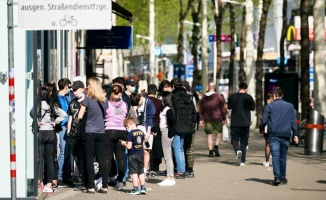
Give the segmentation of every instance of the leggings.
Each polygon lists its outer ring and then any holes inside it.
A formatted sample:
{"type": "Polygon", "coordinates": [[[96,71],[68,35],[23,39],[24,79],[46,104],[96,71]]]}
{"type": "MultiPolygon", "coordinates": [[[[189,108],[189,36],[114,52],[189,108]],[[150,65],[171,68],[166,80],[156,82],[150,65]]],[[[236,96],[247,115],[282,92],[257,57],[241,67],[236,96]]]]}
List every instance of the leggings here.
{"type": "Polygon", "coordinates": [[[39,180],[43,180],[43,166],[46,166],[46,173],[45,177],[46,177],[45,183],[52,183],[54,171],[53,164],[53,150],[54,134],[53,130],[40,130],[38,135],[39,155],[38,170],[39,168],[39,180]]]}
{"type": "Polygon", "coordinates": [[[118,182],[122,182],[125,172],[126,168],[125,157],[125,147],[121,145],[120,141],[118,140],[124,140],[125,142],[127,133],[125,130],[106,130],[105,133],[106,148],[107,156],[106,160],[108,161],[108,172],[112,171],[111,170],[111,160],[112,162],[113,153],[115,153],[116,159],[118,163],[118,182]]]}

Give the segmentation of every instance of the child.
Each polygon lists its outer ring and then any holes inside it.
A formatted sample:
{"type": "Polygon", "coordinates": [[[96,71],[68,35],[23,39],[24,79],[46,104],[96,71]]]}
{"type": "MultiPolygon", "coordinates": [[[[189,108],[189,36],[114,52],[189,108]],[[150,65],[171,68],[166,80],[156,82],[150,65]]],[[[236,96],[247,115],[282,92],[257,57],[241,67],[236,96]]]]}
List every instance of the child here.
{"type": "Polygon", "coordinates": [[[130,193],[130,194],[137,195],[142,194],[146,194],[145,182],[144,167],[144,154],[143,147],[145,139],[145,135],[143,131],[137,129],[136,123],[134,118],[128,117],[125,120],[125,126],[128,132],[127,139],[127,141],[120,141],[121,145],[125,146],[128,150],[128,157],[129,173],[131,174],[133,183],[133,188],[130,193]],[[141,189],[139,191],[138,186],[138,181],[139,181],[141,185],[141,189]]]}

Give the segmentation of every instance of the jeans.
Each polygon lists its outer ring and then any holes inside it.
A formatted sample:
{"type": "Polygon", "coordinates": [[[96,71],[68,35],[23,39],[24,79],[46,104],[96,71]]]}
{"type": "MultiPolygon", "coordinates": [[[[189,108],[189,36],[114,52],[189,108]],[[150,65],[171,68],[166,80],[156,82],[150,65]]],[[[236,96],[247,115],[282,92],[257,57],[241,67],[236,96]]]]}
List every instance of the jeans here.
{"type": "Polygon", "coordinates": [[[286,164],[287,154],[289,143],[289,141],[285,139],[277,137],[269,137],[268,139],[270,144],[270,148],[272,156],[272,161],[274,177],[280,178],[281,180],[286,178],[286,164]]]}
{"type": "Polygon", "coordinates": [[[127,182],[126,181],[129,175],[128,159],[128,150],[126,147],[125,152],[125,161],[126,167],[125,174],[122,180],[123,182],[127,182]]]}
{"type": "Polygon", "coordinates": [[[70,157],[69,148],[67,144],[66,146],[65,134],[66,136],[66,126],[62,126],[62,131],[59,132],[59,146],[60,152],[58,158],[58,163],[59,167],[58,174],[58,179],[62,179],[62,178],[66,179],[70,179],[70,157]]]}
{"type": "Polygon", "coordinates": [[[173,140],[172,145],[174,151],[174,155],[176,160],[177,170],[178,173],[182,173],[185,172],[185,162],[184,149],[183,144],[184,146],[184,135],[183,133],[179,133],[175,135],[173,140]]]}
{"type": "Polygon", "coordinates": [[[231,144],[232,144],[235,151],[236,152],[240,150],[242,151],[242,155],[241,160],[242,163],[245,163],[246,159],[246,149],[248,144],[249,136],[249,127],[231,127],[231,144]]]}

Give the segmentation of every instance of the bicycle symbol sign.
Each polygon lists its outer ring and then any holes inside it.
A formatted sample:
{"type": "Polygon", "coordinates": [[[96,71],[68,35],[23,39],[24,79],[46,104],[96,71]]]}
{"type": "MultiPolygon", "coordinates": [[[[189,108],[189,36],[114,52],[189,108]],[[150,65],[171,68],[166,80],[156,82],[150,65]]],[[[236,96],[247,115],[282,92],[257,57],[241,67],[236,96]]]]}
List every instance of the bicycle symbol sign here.
{"type": "Polygon", "coordinates": [[[65,15],[63,20],[62,18],[59,23],[60,23],[61,26],[66,26],[67,24],[71,24],[72,26],[76,26],[78,22],[76,21],[78,20],[74,19],[74,16],[65,15]]]}

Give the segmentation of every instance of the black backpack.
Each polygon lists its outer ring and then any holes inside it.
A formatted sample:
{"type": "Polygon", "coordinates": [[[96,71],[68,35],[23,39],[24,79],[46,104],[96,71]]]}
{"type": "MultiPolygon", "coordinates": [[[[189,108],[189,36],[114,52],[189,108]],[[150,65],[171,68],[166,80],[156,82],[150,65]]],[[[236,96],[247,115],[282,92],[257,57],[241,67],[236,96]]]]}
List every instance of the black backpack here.
{"type": "Polygon", "coordinates": [[[196,111],[195,106],[193,101],[193,97],[192,95],[181,91],[179,92],[174,93],[173,97],[176,111],[174,123],[175,130],[179,133],[192,133],[195,131],[196,119],[196,111]]]}

